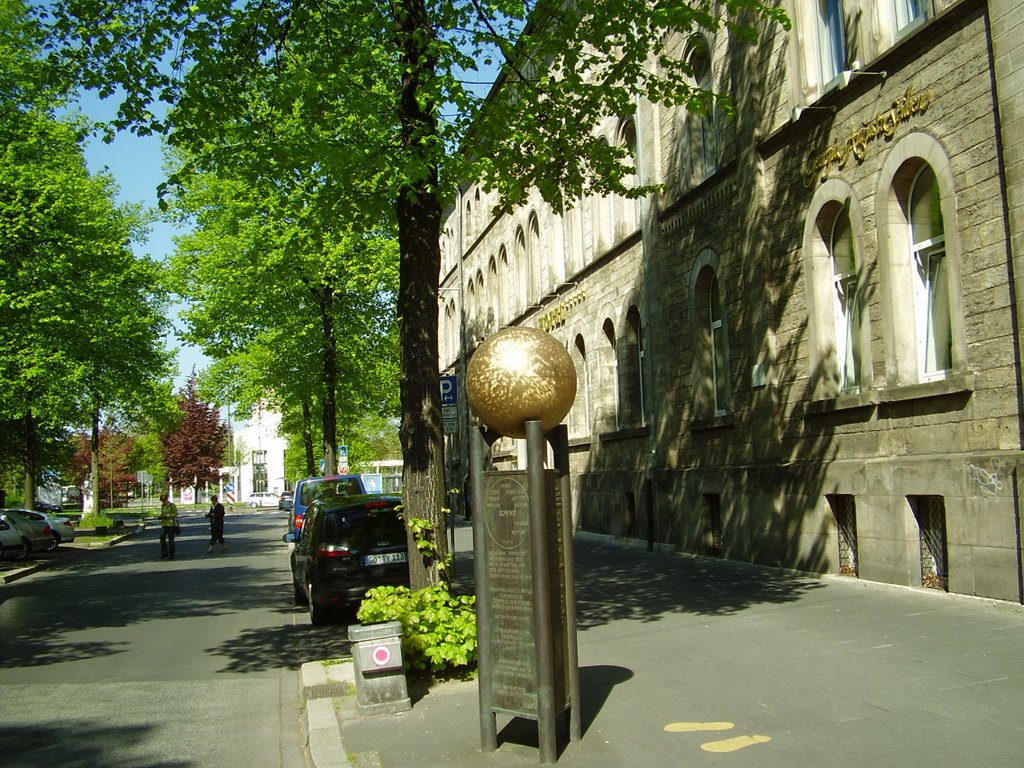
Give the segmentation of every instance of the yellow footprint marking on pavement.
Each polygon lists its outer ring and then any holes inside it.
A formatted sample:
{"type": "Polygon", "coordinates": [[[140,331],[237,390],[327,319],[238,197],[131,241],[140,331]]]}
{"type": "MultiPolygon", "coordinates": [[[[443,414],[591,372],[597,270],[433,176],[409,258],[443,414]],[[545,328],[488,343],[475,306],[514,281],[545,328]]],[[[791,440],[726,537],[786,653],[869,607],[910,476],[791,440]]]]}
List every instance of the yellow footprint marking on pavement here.
{"type": "Polygon", "coordinates": [[[701,745],[702,750],[710,752],[722,753],[731,752],[757,744],[765,743],[771,741],[771,737],[764,735],[743,735],[728,739],[710,742],[701,745]]]}
{"type": "Polygon", "coordinates": [[[728,722],[708,722],[704,723],[690,722],[678,722],[669,724],[664,727],[664,731],[669,732],[693,732],[704,731],[727,730],[734,728],[734,723],[728,722]]]}

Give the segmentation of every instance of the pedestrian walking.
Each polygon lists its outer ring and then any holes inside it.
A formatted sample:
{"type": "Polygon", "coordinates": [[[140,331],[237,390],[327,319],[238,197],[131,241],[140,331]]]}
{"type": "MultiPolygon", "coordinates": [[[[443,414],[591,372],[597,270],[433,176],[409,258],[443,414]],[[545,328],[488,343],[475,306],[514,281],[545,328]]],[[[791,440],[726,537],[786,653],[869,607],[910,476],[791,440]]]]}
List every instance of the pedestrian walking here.
{"type": "Polygon", "coordinates": [[[180,530],[176,505],[171,501],[166,493],[160,496],[161,506],[159,516],[161,528],[160,538],[161,552],[161,559],[175,560],[175,539],[180,530]]]}
{"type": "Polygon", "coordinates": [[[210,520],[211,530],[211,536],[208,548],[206,553],[212,553],[216,542],[220,544],[220,554],[226,552],[226,546],[224,538],[224,526],[225,508],[218,500],[218,496],[211,496],[211,508],[205,516],[210,520]]]}

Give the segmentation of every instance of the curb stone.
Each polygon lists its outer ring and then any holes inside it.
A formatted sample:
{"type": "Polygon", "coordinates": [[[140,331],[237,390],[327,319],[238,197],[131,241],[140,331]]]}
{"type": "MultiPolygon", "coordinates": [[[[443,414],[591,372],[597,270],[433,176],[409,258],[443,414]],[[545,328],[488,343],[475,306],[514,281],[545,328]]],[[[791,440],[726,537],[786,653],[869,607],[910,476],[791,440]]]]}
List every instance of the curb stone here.
{"type": "Polygon", "coordinates": [[[325,664],[321,662],[307,662],[302,665],[300,671],[300,686],[306,709],[307,734],[309,751],[316,768],[352,768],[342,742],[335,706],[335,698],[348,695],[354,684],[354,667],[350,661],[342,664],[325,664]]]}

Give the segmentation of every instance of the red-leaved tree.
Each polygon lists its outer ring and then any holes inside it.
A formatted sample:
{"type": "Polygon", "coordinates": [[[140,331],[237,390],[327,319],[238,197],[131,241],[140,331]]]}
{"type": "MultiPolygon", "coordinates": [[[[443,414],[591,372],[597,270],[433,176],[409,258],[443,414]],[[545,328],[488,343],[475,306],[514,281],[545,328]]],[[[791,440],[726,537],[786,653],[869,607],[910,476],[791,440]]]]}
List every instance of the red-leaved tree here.
{"type": "Polygon", "coordinates": [[[216,483],[219,479],[219,468],[223,465],[228,438],[228,429],[214,406],[200,400],[197,392],[196,378],[193,374],[187,381],[178,398],[182,416],[177,428],[160,436],[164,465],[167,472],[167,484],[176,488],[199,487],[208,483],[216,483]]]}

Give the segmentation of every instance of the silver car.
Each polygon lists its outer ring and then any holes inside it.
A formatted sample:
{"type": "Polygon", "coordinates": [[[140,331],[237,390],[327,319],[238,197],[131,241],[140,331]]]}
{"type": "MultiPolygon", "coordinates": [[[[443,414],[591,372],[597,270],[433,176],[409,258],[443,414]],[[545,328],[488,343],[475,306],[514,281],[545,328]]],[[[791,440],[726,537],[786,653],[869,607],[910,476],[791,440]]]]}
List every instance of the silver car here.
{"type": "Polygon", "coordinates": [[[70,543],[74,541],[76,532],[69,518],[35,510],[18,509],[16,511],[38,522],[46,523],[51,528],[53,541],[49,549],[56,549],[61,543],[70,543]]]}
{"type": "Polygon", "coordinates": [[[5,519],[0,514],[0,560],[8,559],[11,560],[22,560],[26,558],[28,554],[28,549],[19,530],[11,523],[5,519]]]}
{"type": "Polygon", "coordinates": [[[34,551],[45,551],[53,548],[54,544],[53,532],[47,522],[41,522],[32,518],[27,510],[15,509],[0,509],[0,519],[4,520],[18,530],[28,550],[29,554],[34,551]]]}

